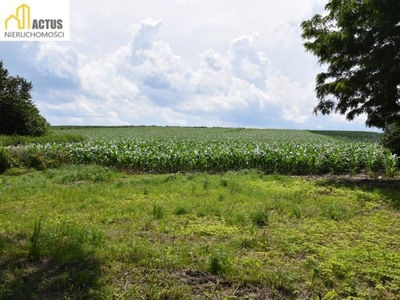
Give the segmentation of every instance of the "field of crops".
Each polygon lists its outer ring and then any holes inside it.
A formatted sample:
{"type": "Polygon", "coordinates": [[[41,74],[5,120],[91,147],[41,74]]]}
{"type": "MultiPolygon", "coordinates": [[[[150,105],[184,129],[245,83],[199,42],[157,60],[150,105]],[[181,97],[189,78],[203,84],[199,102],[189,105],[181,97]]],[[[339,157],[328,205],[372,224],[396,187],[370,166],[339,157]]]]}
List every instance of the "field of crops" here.
{"type": "Polygon", "coordinates": [[[397,168],[398,158],[378,144],[380,134],[360,132],[340,132],[285,130],[271,130],[232,128],[197,128],[151,127],[99,128],[61,128],[54,129],[54,134],[79,134],[88,137],[85,141],[75,142],[39,143],[5,147],[14,159],[14,164],[24,164],[28,166],[41,168],[63,163],[86,164],[95,164],[123,169],[133,172],[160,173],[183,172],[221,172],[233,170],[254,169],[267,173],[298,175],[324,174],[329,172],[335,174],[354,174],[360,172],[384,172],[388,175],[393,175],[397,168]]]}

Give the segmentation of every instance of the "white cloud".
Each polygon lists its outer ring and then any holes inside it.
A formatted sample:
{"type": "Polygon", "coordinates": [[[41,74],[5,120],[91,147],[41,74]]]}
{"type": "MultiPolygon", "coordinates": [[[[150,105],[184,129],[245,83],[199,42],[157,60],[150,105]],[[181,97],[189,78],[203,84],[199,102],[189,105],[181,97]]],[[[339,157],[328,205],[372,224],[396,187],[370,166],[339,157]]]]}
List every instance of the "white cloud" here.
{"type": "Polygon", "coordinates": [[[267,79],[267,88],[270,101],[282,108],[282,118],[287,121],[291,121],[300,124],[308,121],[311,116],[313,106],[316,102],[314,95],[314,88],[312,84],[304,85],[290,80],[290,78],[284,75],[279,71],[267,79]]]}
{"type": "Polygon", "coordinates": [[[138,50],[142,50],[146,49],[150,47],[153,41],[154,36],[156,35],[163,24],[164,23],[160,20],[154,21],[151,19],[147,19],[143,21],[137,26],[136,25],[136,29],[133,35],[133,39],[131,47],[133,51],[138,50]]]}
{"type": "Polygon", "coordinates": [[[69,46],[65,47],[60,47],[57,43],[48,42],[44,43],[39,43],[35,58],[34,63],[37,69],[47,74],[51,74],[63,78],[74,78],[75,74],[75,70],[80,67],[80,54],[73,47],[69,46]]]}
{"type": "Polygon", "coordinates": [[[138,121],[155,118],[166,124],[191,124],[195,113],[199,119],[218,119],[224,122],[225,115],[233,111],[237,113],[244,109],[260,111],[264,109],[267,102],[264,86],[269,64],[266,54],[257,50],[255,42],[257,35],[239,37],[231,42],[225,54],[218,53],[211,49],[200,55],[201,61],[198,68],[194,68],[172,52],[168,42],[158,41],[155,37],[163,22],[148,19],[137,25],[131,42],[111,54],[89,57],[78,54],[74,56],[82,59],[69,59],[68,53],[77,53],[75,48],[66,49],[56,45],[40,48],[36,55],[36,62],[42,62],[44,50],[50,53],[46,56],[49,61],[60,61],[56,67],[45,69],[55,76],[62,77],[67,72],[69,76],[74,76],[79,83],[80,88],[71,100],[61,104],[51,102],[46,109],[67,112],[77,111],[90,121],[96,118],[113,119],[117,122],[138,121]],[[113,116],[108,115],[112,110],[113,116]]]}
{"type": "Polygon", "coordinates": [[[257,50],[257,40],[259,36],[256,32],[251,36],[242,36],[231,41],[228,52],[230,63],[232,67],[233,73],[236,77],[244,80],[249,83],[254,85],[261,89],[265,89],[265,84],[264,82],[270,68],[270,63],[264,52],[257,50]]]}

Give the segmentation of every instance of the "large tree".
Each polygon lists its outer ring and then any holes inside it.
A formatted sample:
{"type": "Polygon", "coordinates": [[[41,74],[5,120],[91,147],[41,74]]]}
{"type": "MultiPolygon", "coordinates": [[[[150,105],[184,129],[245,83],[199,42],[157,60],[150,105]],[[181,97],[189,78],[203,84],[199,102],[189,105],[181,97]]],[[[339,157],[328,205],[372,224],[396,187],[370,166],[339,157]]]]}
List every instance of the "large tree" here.
{"type": "Polygon", "coordinates": [[[14,77],[9,75],[8,70],[3,67],[3,62],[0,60],[0,134],[13,135],[28,135],[39,136],[48,132],[48,124],[44,117],[40,115],[39,111],[34,104],[31,96],[31,92],[33,87],[32,83],[27,81],[23,78],[18,76],[14,77]]]}
{"type": "Polygon", "coordinates": [[[400,122],[400,0],[331,0],[325,5],[325,15],[316,14],[309,20],[302,22],[301,26],[303,31],[302,36],[306,50],[317,56],[320,64],[327,66],[327,71],[316,75],[316,92],[319,102],[313,111],[317,113],[328,114],[333,111],[345,115],[349,121],[362,114],[367,116],[366,126],[385,129],[392,124],[400,122]]]}

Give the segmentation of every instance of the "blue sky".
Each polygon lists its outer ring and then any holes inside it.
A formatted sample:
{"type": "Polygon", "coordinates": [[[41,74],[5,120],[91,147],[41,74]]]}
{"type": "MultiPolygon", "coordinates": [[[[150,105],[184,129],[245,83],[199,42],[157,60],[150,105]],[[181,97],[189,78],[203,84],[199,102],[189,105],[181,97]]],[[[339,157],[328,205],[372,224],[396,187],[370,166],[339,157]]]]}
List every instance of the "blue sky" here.
{"type": "Polygon", "coordinates": [[[71,42],[0,42],[0,58],[12,75],[20,75],[33,82],[34,86],[33,98],[41,112],[52,125],[164,125],[187,126],[215,126],[305,129],[372,130],[364,126],[365,118],[361,117],[350,123],[340,115],[316,116],[311,112],[317,102],[314,90],[315,75],[323,69],[317,64],[317,58],[304,51],[300,35],[300,22],[322,12],[327,0],[211,0],[189,0],[105,1],[71,0],[71,42]]]}

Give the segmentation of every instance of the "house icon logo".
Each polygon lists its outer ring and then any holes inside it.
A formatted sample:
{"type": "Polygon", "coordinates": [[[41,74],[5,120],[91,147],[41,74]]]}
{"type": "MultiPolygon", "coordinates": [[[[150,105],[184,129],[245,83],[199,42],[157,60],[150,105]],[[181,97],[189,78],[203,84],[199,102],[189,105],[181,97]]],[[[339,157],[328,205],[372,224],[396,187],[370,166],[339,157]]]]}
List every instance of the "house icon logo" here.
{"type": "Polygon", "coordinates": [[[1,0],[0,17],[0,41],[59,41],[70,41],[70,0],[1,0]]]}
{"type": "Polygon", "coordinates": [[[30,8],[27,4],[22,4],[16,8],[16,14],[13,14],[8,17],[5,21],[5,29],[8,29],[9,25],[10,25],[14,22],[19,30],[23,30],[30,29],[31,27],[31,21],[30,8]]]}

